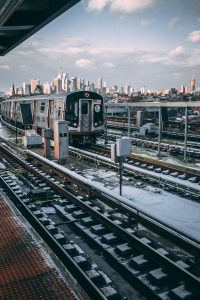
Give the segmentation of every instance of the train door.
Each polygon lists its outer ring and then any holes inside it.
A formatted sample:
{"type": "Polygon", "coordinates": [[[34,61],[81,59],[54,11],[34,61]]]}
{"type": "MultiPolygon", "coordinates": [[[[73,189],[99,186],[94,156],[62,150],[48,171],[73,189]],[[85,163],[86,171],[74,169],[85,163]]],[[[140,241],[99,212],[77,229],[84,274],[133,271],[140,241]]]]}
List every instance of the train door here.
{"type": "Polygon", "coordinates": [[[80,109],[79,113],[80,117],[80,131],[85,132],[89,132],[91,131],[92,119],[92,100],[86,99],[88,100],[82,99],[80,99],[80,109]]]}

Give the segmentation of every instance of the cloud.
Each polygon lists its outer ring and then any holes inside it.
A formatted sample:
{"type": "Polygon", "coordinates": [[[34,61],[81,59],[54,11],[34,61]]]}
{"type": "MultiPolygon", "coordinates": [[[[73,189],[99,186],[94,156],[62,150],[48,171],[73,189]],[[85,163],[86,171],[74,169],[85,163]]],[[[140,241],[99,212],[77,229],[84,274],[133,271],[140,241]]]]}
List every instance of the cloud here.
{"type": "Polygon", "coordinates": [[[200,30],[195,30],[197,31],[194,31],[190,33],[189,34],[188,38],[186,38],[190,41],[195,42],[193,43],[200,42],[200,30]]]}
{"type": "Polygon", "coordinates": [[[66,37],[62,37],[61,40],[60,46],[63,47],[79,47],[88,46],[90,44],[88,39],[84,37],[74,37],[64,36],[66,37]]]}
{"type": "Polygon", "coordinates": [[[145,10],[146,9],[149,7],[150,7],[157,1],[155,0],[129,0],[87,0],[86,2],[87,6],[90,11],[96,11],[100,12],[101,11],[107,6],[108,6],[110,11],[113,12],[133,13],[134,13],[145,10]]]}
{"type": "Polygon", "coordinates": [[[169,60],[167,56],[163,54],[155,53],[150,53],[145,55],[144,55],[140,58],[139,63],[140,64],[150,63],[151,64],[168,64],[169,62],[169,60]]]}
{"type": "Polygon", "coordinates": [[[106,62],[108,63],[103,63],[102,66],[106,68],[114,68],[114,64],[112,63],[106,62]]]}
{"type": "Polygon", "coordinates": [[[177,17],[173,17],[170,21],[168,25],[170,29],[171,28],[172,28],[176,26],[179,21],[179,18],[177,17]]]}
{"type": "Polygon", "coordinates": [[[104,8],[108,3],[109,2],[111,1],[108,0],[90,0],[86,1],[87,3],[88,9],[91,11],[102,11],[104,8]]]}
{"type": "Polygon", "coordinates": [[[86,68],[91,66],[92,64],[91,60],[87,59],[82,59],[84,58],[80,59],[79,59],[75,61],[76,66],[80,68],[86,68]]]}
{"type": "Polygon", "coordinates": [[[10,68],[10,66],[6,65],[0,65],[0,69],[7,70],[11,69],[10,68]]]}
{"type": "Polygon", "coordinates": [[[148,27],[152,25],[155,21],[152,19],[150,20],[141,20],[140,24],[144,27],[148,27]]]}
{"type": "Polygon", "coordinates": [[[182,73],[178,72],[174,72],[173,74],[172,72],[172,76],[175,76],[173,77],[178,78],[182,76],[182,73]]]}
{"type": "Polygon", "coordinates": [[[174,56],[183,56],[185,53],[185,48],[181,46],[177,46],[177,47],[171,50],[170,49],[169,55],[173,57],[174,56]]]}

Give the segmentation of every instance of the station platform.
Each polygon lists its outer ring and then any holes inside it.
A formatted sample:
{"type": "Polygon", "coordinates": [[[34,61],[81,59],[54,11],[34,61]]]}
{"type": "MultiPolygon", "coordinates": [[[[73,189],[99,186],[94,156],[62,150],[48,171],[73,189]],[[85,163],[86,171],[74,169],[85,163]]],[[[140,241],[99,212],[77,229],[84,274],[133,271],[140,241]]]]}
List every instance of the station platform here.
{"type": "Polygon", "coordinates": [[[60,274],[56,266],[44,247],[41,244],[34,236],[29,228],[22,221],[23,218],[20,213],[16,213],[4,197],[0,193],[0,299],[7,300],[18,300],[49,299],[75,300],[82,299],[73,292],[72,288],[60,274]]]}

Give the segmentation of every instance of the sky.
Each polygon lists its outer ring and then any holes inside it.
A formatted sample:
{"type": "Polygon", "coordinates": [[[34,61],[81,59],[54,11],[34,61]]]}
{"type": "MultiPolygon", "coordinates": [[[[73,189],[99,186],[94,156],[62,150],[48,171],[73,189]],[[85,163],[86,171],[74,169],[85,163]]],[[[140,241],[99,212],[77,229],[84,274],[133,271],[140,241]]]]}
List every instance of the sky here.
{"type": "Polygon", "coordinates": [[[41,79],[41,83],[50,82],[58,75],[59,66],[70,76],[83,77],[97,84],[97,78],[102,77],[109,87],[116,83],[119,87],[127,84],[137,89],[143,86],[147,89],[155,89],[176,87],[180,89],[181,83],[189,87],[189,81],[194,74],[199,87],[200,85],[200,0],[94,0],[83,0],[13,50],[8,54],[0,58],[0,91],[7,91],[10,85],[14,82],[16,86],[22,86],[23,81],[29,82],[33,78],[41,79]]]}

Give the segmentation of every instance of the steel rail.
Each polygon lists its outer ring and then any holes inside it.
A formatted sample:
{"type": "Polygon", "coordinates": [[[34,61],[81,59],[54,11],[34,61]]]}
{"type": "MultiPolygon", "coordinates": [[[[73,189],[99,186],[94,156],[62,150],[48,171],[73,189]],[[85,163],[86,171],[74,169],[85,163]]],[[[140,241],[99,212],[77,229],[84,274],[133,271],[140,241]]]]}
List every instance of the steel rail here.
{"type": "MultiPolygon", "coordinates": [[[[76,205],[82,209],[86,211],[107,227],[118,234],[122,238],[132,245],[137,247],[150,257],[155,262],[160,264],[166,268],[170,273],[176,274],[176,278],[177,277],[187,283],[194,292],[199,291],[200,285],[200,279],[185,269],[181,267],[171,260],[165,256],[159,253],[153,248],[149,245],[140,240],[139,238],[131,234],[124,230],[121,226],[117,225],[105,216],[95,210],[83,201],[79,199],[66,190],[49,179],[41,171],[29,164],[25,161],[16,156],[10,151],[8,149],[4,149],[8,155],[9,155],[25,168],[46,182],[55,190],[60,194],[66,197],[72,201],[76,205]]],[[[52,166],[52,162],[49,162],[49,166],[53,167],[52,166]]]]}

